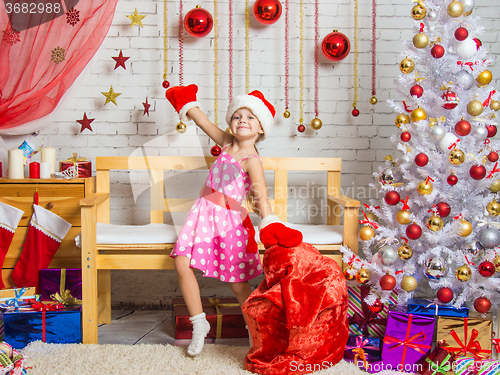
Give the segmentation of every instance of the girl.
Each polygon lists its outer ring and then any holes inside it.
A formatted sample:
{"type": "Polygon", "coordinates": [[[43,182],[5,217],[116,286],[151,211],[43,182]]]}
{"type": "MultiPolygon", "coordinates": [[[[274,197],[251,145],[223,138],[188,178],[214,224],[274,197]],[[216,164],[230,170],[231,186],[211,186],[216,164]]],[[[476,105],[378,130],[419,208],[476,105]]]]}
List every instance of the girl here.
{"type": "Polygon", "coordinates": [[[247,212],[241,205],[251,188],[257,206],[263,219],[259,226],[260,230],[272,223],[281,222],[272,212],[267,193],[262,163],[254,144],[267,136],[274,123],[275,109],[258,90],[236,97],[230,104],[225,118],[231,130],[231,134],[214,125],[200,109],[195,97],[199,87],[195,85],[171,87],[166,93],[166,97],[180,115],[182,121],[192,120],[217,144],[222,145],[223,150],[210,169],[208,178],[189,214],[171,254],[174,260],[181,290],[193,324],[193,333],[191,342],[188,348],[188,355],[195,356],[200,353],[210,326],[203,311],[198,284],[192,268],[200,269],[206,277],[213,277],[228,283],[241,306],[252,292],[248,281],[262,273],[262,269],[256,243],[254,237],[254,230],[247,212]]]}

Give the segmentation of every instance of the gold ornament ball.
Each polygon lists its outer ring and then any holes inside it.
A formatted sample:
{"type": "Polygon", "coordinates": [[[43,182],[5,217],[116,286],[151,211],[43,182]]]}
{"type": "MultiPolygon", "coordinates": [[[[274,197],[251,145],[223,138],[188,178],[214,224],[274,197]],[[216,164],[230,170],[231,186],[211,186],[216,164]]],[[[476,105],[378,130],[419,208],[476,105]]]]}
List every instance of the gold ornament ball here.
{"type": "Polygon", "coordinates": [[[426,8],[423,5],[419,4],[412,8],[411,14],[414,19],[417,20],[421,20],[426,17],[427,12],[426,8]]]}
{"type": "Polygon", "coordinates": [[[400,259],[405,260],[412,258],[413,254],[413,249],[408,245],[406,244],[402,244],[398,249],[398,255],[400,259]]]}
{"type": "Polygon", "coordinates": [[[494,264],[496,272],[500,272],[500,257],[497,255],[496,255],[492,262],[494,264]]]}
{"type": "Polygon", "coordinates": [[[369,240],[375,236],[375,232],[371,226],[365,226],[360,229],[359,234],[360,239],[364,241],[368,241],[369,240]]]}
{"type": "Polygon", "coordinates": [[[410,123],[410,118],[408,115],[404,114],[401,114],[396,117],[395,122],[396,125],[399,129],[401,126],[401,125],[410,123]]]}
{"type": "Polygon", "coordinates": [[[472,275],[472,272],[469,266],[465,264],[456,269],[455,274],[456,278],[461,281],[464,282],[465,282],[469,281],[472,275]]]}
{"type": "Polygon", "coordinates": [[[373,105],[376,105],[378,103],[378,99],[374,96],[373,95],[370,99],[370,103],[373,105]]]}
{"type": "Polygon", "coordinates": [[[353,267],[351,266],[349,266],[344,269],[343,273],[346,279],[350,281],[355,279],[355,275],[354,273],[352,274],[349,272],[347,272],[353,270],[353,267]]]}
{"type": "Polygon", "coordinates": [[[434,215],[427,220],[427,227],[432,231],[436,232],[442,229],[444,224],[442,219],[438,216],[434,215]]]}
{"type": "Polygon", "coordinates": [[[450,162],[454,165],[458,165],[462,164],[465,160],[465,156],[464,152],[458,149],[455,149],[450,152],[449,157],[450,162]]]}
{"type": "Polygon", "coordinates": [[[411,59],[407,58],[406,58],[401,61],[399,66],[402,73],[407,74],[412,73],[415,68],[415,64],[411,59]]]}
{"type": "Polygon", "coordinates": [[[472,233],[473,229],[472,224],[469,222],[465,220],[461,220],[461,227],[459,231],[459,235],[462,237],[466,237],[470,235],[472,233]]]}
{"type": "Polygon", "coordinates": [[[379,218],[376,215],[371,212],[370,211],[367,215],[368,220],[372,221],[373,222],[378,222],[379,218]]]}
{"type": "Polygon", "coordinates": [[[472,100],[474,101],[469,102],[467,106],[467,112],[472,116],[478,116],[482,113],[484,108],[482,103],[481,102],[477,100],[472,100]]]}
{"type": "Polygon", "coordinates": [[[179,122],[176,126],[176,131],[180,134],[182,134],[186,132],[187,130],[187,126],[183,122],[179,122]]]}
{"type": "Polygon", "coordinates": [[[322,126],[322,121],[318,118],[316,117],[312,119],[310,123],[311,127],[315,130],[319,130],[322,126]]]}
{"type": "Polygon", "coordinates": [[[427,115],[424,109],[417,107],[416,109],[412,111],[411,116],[411,120],[414,122],[416,122],[427,119],[427,115]]]}
{"type": "Polygon", "coordinates": [[[498,216],[500,213],[500,203],[496,201],[492,201],[490,202],[489,202],[486,208],[488,212],[491,216],[498,216]]]}
{"type": "Polygon", "coordinates": [[[450,17],[456,18],[461,16],[463,13],[463,4],[458,1],[453,1],[448,5],[447,12],[450,17]]]}
{"type": "Polygon", "coordinates": [[[426,181],[421,181],[417,186],[417,192],[421,195],[426,195],[431,194],[433,190],[433,186],[431,182],[429,180],[426,184],[426,181]]]}
{"type": "Polygon", "coordinates": [[[404,210],[399,210],[396,215],[396,219],[398,222],[399,223],[403,225],[409,224],[411,222],[410,215],[410,211],[404,210]]]}
{"type": "Polygon", "coordinates": [[[492,80],[492,73],[488,70],[484,70],[484,71],[480,73],[476,79],[479,87],[483,87],[489,84],[492,80]]]}
{"type": "Polygon", "coordinates": [[[290,118],[291,114],[289,110],[287,109],[286,109],[283,114],[283,117],[286,118],[290,118]]]}
{"type": "Polygon", "coordinates": [[[413,291],[417,288],[418,284],[416,279],[412,276],[404,276],[401,282],[401,287],[404,291],[408,292],[412,292],[413,291]]]}
{"type": "Polygon", "coordinates": [[[421,33],[416,34],[413,39],[413,43],[415,47],[421,49],[426,47],[429,43],[429,39],[427,35],[426,34],[421,32],[421,33]]]}
{"type": "Polygon", "coordinates": [[[500,179],[498,179],[494,181],[489,188],[489,189],[492,193],[496,193],[500,191],[500,179]]]}
{"type": "Polygon", "coordinates": [[[493,111],[498,111],[500,108],[500,102],[498,101],[492,100],[490,103],[490,109],[495,110],[493,111]]]}
{"type": "Polygon", "coordinates": [[[371,276],[369,271],[367,269],[363,268],[362,268],[358,270],[355,277],[357,282],[361,284],[365,284],[370,281],[371,276]]]}

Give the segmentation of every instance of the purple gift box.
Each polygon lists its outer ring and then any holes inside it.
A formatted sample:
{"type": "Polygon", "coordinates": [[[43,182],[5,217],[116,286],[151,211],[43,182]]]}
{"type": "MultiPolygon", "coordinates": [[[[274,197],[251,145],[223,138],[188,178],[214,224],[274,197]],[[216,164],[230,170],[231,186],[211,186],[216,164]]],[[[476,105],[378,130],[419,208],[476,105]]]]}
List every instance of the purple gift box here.
{"type": "Polygon", "coordinates": [[[66,304],[74,304],[76,300],[82,300],[82,278],[81,269],[43,269],[40,271],[41,287],[41,297],[42,301],[52,301],[56,300],[59,302],[66,304]],[[62,300],[58,300],[60,296],[62,300]]]}
{"type": "Polygon", "coordinates": [[[382,360],[386,368],[391,366],[393,370],[411,372],[415,372],[414,366],[424,357],[428,356],[432,346],[435,323],[435,318],[433,317],[408,314],[389,310],[389,314],[385,336],[383,340],[382,356],[382,360]]]}

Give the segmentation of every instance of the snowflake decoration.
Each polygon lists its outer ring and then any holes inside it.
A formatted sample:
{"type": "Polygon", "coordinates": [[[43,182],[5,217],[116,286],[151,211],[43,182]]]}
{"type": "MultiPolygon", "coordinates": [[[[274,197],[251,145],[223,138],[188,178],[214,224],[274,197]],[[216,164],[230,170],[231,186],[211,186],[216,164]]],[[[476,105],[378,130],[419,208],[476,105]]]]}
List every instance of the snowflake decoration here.
{"type": "Polygon", "coordinates": [[[73,8],[72,8],[66,13],[67,17],[67,23],[71,24],[72,26],[76,25],[79,21],[79,11],[73,8]]]}
{"type": "Polygon", "coordinates": [[[20,32],[14,29],[10,26],[5,30],[3,32],[3,40],[8,43],[12,45],[20,41],[20,32]]]}
{"type": "Polygon", "coordinates": [[[51,61],[52,61],[57,64],[65,60],[65,50],[58,46],[59,47],[57,47],[51,51],[52,55],[51,61]]]}

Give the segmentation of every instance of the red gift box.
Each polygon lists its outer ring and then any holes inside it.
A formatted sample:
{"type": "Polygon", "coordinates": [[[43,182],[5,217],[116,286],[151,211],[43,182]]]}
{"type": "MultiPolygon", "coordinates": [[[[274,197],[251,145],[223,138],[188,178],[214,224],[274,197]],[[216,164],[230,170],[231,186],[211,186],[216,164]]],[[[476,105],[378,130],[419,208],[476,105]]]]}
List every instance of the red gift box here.
{"type": "MultiPolygon", "coordinates": [[[[211,328],[206,338],[218,339],[221,338],[243,338],[248,337],[248,331],[245,326],[246,324],[242,314],[240,306],[236,298],[202,298],[202,307],[211,328]]],[[[182,298],[172,298],[175,327],[175,339],[191,339],[192,335],[192,325],[189,313],[184,301],[182,298]]]]}
{"type": "Polygon", "coordinates": [[[78,174],[78,178],[84,178],[91,177],[91,173],[92,169],[91,165],[91,161],[88,161],[86,157],[78,157],[75,152],[72,157],[64,161],[60,162],[60,173],[71,167],[76,166],[78,174]]]}

